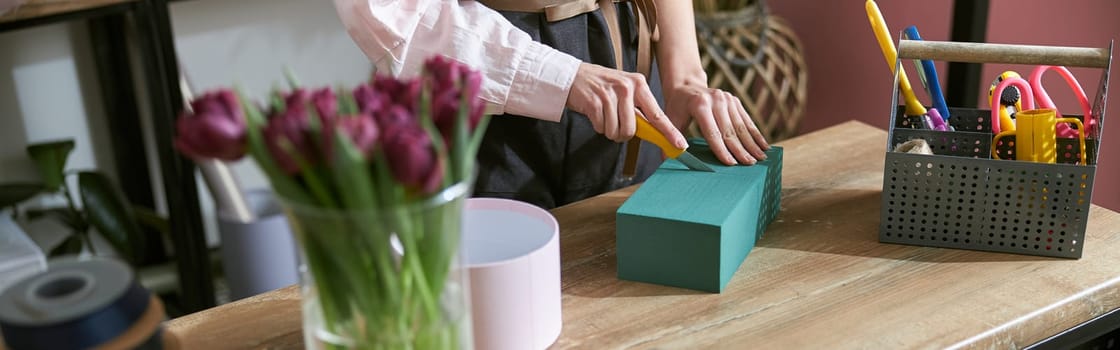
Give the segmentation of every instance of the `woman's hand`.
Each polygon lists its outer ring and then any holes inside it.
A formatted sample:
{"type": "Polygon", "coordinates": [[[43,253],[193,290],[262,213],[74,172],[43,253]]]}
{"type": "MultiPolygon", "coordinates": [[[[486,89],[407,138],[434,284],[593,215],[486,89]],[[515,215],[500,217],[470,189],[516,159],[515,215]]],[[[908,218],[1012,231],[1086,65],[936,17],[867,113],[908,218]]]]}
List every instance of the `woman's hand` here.
{"type": "Polygon", "coordinates": [[[662,133],[671,143],[679,148],[687,148],[687,143],[683,135],[674,126],[659,106],[648,86],[645,77],[640,74],[620,71],[593,64],[582,63],[575,77],[567,101],[567,108],[585,115],[590,119],[595,131],[616,142],[625,142],[634,136],[636,128],[636,107],[651,125],[662,133]]]}
{"type": "Polygon", "coordinates": [[[736,96],[722,90],[709,88],[707,84],[707,77],[700,59],[695,28],[692,2],[675,0],[655,0],[658,8],[657,18],[660,34],[657,56],[662,85],[666,100],[666,110],[677,125],[683,128],[691,121],[696,121],[711,149],[722,162],[729,165],[738,163],[751,164],[766,158],[764,151],[770,147],[736,96]]]}
{"type": "Polygon", "coordinates": [[[679,85],[665,90],[667,112],[678,119],[686,121],[690,118],[696,122],[715,155],[725,164],[754,164],[758,161],[766,159],[765,150],[769,150],[769,145],[743,106],[739,98],[732,94],[723,90],[710,88],[704,83],[693,82],[679,85]]]}

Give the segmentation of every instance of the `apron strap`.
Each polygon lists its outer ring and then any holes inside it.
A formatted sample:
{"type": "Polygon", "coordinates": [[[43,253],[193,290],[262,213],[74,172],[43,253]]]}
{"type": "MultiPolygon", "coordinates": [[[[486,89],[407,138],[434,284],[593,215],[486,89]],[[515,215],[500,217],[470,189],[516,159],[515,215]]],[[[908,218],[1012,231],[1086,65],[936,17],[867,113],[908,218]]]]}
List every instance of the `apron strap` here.
{"type": "Polygon", "coordinates": [[[651,71],[653,52],[653,44],[659,39],[659,33],[657,27],[657,12],[654,0],[476,0],[493,10],[505,11],[539,13],[544,13],[548,22],[556,22],[601,9],[607,24],[614,51],[616,62],[621,70],[622,62],[622,38],[617,10],[613,3],[624,2],[630,2],[634,4],[638,34],[638,58],[637,67],[638,72],[648,77],[651,71]]]}

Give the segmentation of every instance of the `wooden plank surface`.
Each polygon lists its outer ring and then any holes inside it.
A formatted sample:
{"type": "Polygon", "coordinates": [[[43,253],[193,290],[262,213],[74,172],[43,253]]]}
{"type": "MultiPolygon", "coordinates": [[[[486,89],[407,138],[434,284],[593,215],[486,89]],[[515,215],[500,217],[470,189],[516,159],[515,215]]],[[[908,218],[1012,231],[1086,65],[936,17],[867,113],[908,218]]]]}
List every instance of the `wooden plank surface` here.
{"type": "Polygon", "coordinates": [[[117,4],[133,2],[137,0],[31,0],[18,7],[15,11],[9,12],[0,17],[0,23],[12,22],[79,11],[117,4]]]}
{"type": "MultiPolygon", "coordinates": [[[[633,190],[634,186],[553,210],[561,226],[562,277],[564,329],[554,348],[866,348],[1023,347],[1120,306],[1120,214],[1095,206],[1091,210],[1083,259],[1073,260],[877,243],[885,132],[857,122],[851,122],[782,142],[785,147],[782,211],[721,295],[615,279],[614,212],[633,190]]],[[[289,288],[168,321],[165,334],[186,349],[257,348],[301,348],[298,289],[289,288]]]]}

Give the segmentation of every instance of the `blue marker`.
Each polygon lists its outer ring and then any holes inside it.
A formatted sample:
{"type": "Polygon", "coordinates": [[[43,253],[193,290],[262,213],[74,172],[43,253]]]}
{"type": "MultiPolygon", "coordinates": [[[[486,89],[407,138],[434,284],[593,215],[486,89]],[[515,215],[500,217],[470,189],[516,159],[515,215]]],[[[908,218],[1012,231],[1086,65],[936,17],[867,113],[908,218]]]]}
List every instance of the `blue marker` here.
{"type": "MultiPolygon", "coordinates": [[[[934,64],[932,60],[914,60],[916,66],[918,66],[918,71],[921,82],[926,91],[931,97],[933,101],[934,108],[938,111],[947,124],[950,116],[939,82],[939,78],[934,64]]],[[[922,40],[917,30],[916,26],[910,26],[905,29],[903,36],[907,39],[912,40],[922,40]]]]}

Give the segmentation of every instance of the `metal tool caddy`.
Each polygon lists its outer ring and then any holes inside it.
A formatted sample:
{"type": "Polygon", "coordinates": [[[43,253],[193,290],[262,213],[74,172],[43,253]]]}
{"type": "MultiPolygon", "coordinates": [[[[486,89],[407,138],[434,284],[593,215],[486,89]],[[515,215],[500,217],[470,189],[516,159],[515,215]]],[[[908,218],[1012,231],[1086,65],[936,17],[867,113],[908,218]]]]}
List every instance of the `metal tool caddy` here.
{"type": "MultiPolygon", "coordinates": [[[[904,107],[899,105],[898,73],[896,69],[889,136],[885,158],[879,242],[1071,258],[1081,258],[1098,159],[1097,154],[1103,130],[1112,45],[1105,48],[1081,48],[900,40],[896,68],[912,59],[982,63],[1000,63],[1101,68],[1102,72],[1091,110],[1097,124],[1085,138],[1086,164],[1081,164],[1080,143],[1076,138],[1057,138],[1057,163],[1039,163],[1014,160],[1014,136],[1001,138],[995,150],[1000,159],[992,158],[993,129],[990,109],[950,108],[949,123],[956,131],[915,130],[920,121],[904,115],[904,107]],[[919,137],[929,143],[934,155],[892,152],[896,145],[919,137]]],[[[1075,117],[1084,121],[1086,116],[1062,113],[1063,117],[1075,117]]]]}

